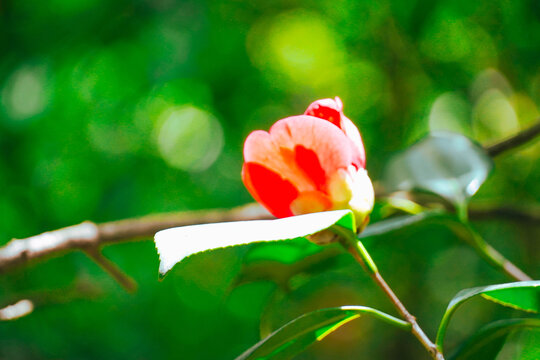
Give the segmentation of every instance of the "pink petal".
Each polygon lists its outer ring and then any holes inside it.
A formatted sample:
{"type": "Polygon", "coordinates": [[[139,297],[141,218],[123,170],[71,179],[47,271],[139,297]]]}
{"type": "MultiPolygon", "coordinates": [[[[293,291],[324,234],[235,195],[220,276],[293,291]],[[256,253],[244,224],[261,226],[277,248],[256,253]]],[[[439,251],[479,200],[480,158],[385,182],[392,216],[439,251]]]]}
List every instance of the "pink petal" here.
{"type": "Polygon", "coordinates": [[[331,202],[328,197],[328,183],[333,174],[340,169],[346,169],[357,160],[357,150],[345,133],[336,126],[326,120],[304,115],[300,115],[280,120],[273,125],[268,133],[264,131],[255,131],[249,135],[245,142],[244,151],[245,164],[243,170],[243,180],[246,186],[255,199],[265,206],[269,211],[278,217],[292,216],[291,205],[301,194],[319,194],[320,196],[304,196],[302,201],[296,202],[295,210],[303,211],[307,207],[317,207],[318,211],[331,208],[331,202]]]}
{"type": "Polygon", "coordinates": [[[309,116],[301,115],[287,118],[277,122],[270,128],[270,134],[273,142],[279,147],[294,151],[302,147],[301,156],[295,155],[295,162],[297,158],[301,161],[302,167],[297,162],[295,172],[299,173],[305,172],[308,176],[310,181],[313,185],[313,189],[317,188],[316,184],[320,183],[317,172],[312,172],[315,166],[307,166],[306,161],[315,162],[306,158],[307,149],[315,154],[319,164],[327,180],[337,169],[346,168],[352,163],[353,157],[353,148],[344,133],[338,128],[326,120],[316,118],[309,116]]]}
{"type": "Polygon", "coordinates": [[[365,168],[365,149],[358,129],[351,120],[346,117],[343,113],[343,105],[340,98],[336,96],[335,100],[330,98],[318,100],[309,105],[305,113],[307,115],[314,116],[329,121],[341,129],[347,136],[356,150],[353,154],[353,159],[352,163],[358,168],[365,168]]]}

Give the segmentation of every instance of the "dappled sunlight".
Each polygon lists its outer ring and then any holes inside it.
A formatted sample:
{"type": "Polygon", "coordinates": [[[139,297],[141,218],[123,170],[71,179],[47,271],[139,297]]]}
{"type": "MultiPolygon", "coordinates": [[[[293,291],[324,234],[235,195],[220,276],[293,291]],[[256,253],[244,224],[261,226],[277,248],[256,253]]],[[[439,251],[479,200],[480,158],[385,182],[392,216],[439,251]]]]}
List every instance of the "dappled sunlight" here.
{"type": "Polygon", "coordinates": [[[273,18],[263,18],[252,27],[247,39],[247,47],[249,56],[255,66],[264,72],[270,71],[268,80],[277,86],[282,87],[294,83],[307,88],[320,89],[335,83],[331,80],[337,75],[343,74],[346,54],[335,31],[329,27],[319,15],[304,11],[294,11],[281,14],[273,18]],[[272,77],[272,73],[283,79],[285,83],[276,82],[272,77]]]}
{"type": "Polygon", "coordinates": [[[429,115],[429,127],[430,131],[449,131],[459,133],[466,136],[472,136],[471,125],[471,105],[467,99],[461,94],[454,92],[446,92],[437,97],[432,106],[429,115]]]}
{"type": "Polygon", "coordinates": [[[237,359],[374,359],[517,360],[533,348],[538,338],[521,335],[540,326],[540,319],[519,310],[540,312],[540,283],[526,280],[538,277],[540,225],[540,67],[539,1],[381,1],[359,0],[310,1],[130,0],[0,0],[0,311],[0,359],[237,359]],[[457,311],[445,336],[449,304],[487,284],[503,285],[502,294],[479,294],[457,311]],[[496,329],[497,338],[485,337],[496,329]]]}
{"type": "Polygon", "coordinates": [[[472,115],[475,138],[482,142],[487,142],[506,137],[516,132],[520,129],[516,113],[508,98],[499,90],[495,89],[489,89],[482,94],[474,106],[472,115]]]}
{"type": "Polygon", "coordinates": [[[194,107],[186,106],[187,107],[170,108],[164,111],[159,118],[157,125],[159,128],[157,138],[157,145],[160,153],[164,160],[170,165],[177,168],[189,171],[202,171],[211,166],[220,154],[224,144],[224,137],[222,128],[220,123],[212,114],[194,107]]]}
{"type": "Polygon", "coordinates": [[[49,103],[50,94],[51,88],[48,68],[44,65],[24,65],[11,74],[4,86],[1,93],[4,110],[13,120],[20,121],[30,118],[43,112],[49,103]]]}
{"type": "Polygon", "coordinates": [[[465,69],[474,72],[481,70],[487,67],[498,65],[498,58],[497,49],[494,41],[488,32],[487,32],[478,24],[465,18],[456,18],[452,13],[440,11],[435,18],[431,19],[430,24],[426,29],[421,43],[420,48],[427,56],[435,60],[443,62],[455,62],[462,63],[465,69]]]}

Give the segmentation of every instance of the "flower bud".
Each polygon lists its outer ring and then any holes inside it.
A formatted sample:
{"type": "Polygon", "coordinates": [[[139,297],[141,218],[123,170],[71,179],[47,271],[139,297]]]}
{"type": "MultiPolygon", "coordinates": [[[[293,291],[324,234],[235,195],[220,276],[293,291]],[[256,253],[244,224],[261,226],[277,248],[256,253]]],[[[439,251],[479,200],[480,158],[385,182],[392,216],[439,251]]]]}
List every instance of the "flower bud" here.
{"type": "MultiPolygon", "coordinates": [[[[244,148],[244,163],[242,177],[245,185],[254,198],[278,218],[314,212],[343,209],[350,209],[355,214],[358,230],[362,230],[367,223],[374,201],[373,187],[365,169],[365,152],[358,128],[342,113],[343,105],[337,96],[335,100],[329,99],[318,100],[310,105],[304,115],[294,116],[280,120],[271,127],[269,132],[259,130],[250,134],[246,140],[244,148]]],[[[331,240],[332,237],[321,237],[321,241],[331,240]]]]}

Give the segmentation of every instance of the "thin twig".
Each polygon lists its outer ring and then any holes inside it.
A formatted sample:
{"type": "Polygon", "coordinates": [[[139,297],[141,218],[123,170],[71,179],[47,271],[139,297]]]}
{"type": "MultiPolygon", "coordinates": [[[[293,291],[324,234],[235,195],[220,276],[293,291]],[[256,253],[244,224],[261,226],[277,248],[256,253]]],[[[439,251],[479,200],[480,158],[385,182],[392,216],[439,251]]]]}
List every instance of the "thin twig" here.
{"type": "Polygon", "coordinates": [[[511,205],[489,205],[471,204],[469,208],[469,218],[475,220],[484,220],[498,218],[520,222],[530,223],[532,225],[540,226],[540,208],[531,206],[525,207],[519,207],[511,205]]]}
{"type": "Polygon", "coordinates": [[[392,303],[396,309],[405,320],[411,324],[411,333],[415,336],[428,352],[434,360],[444,360],[444,356],[433,342],[429,338],[417,322],[415,317],[410,313],[390,287],[377,269],[361,242],[354,238],[347,237],[342,244],[345,248],[370,276],[373,280],[383,291],[387,297],[392,303]],[[367,265],[371,262],[373,265],[367,265]]]}
{"type": "Polygon", "coordinates": [[[415,317],[409,313],[409,312],[386,282],[379,272],[378,272],[370,276],[377,283],[394,305],[399,312],[412,326],[411,330],[413,334],[422,344],[434,359],[439,360],[445,360],[443,355],[436,346],[429,338],[417,322],[415,317]]]}
{"type": "Polygon", "coordinates": [[[25,265],[31,261],[36,261],[59,255],[69,251],[78,250],[83,250],[97,246],[152,237],[157,231],[173,227],[197,224],[273,218],[267,211],[257,204],[248,205],[226,210],[210,210],[183,212],[148,216],[144,217],[97,224],[87,221],[80,224],[44,233],[24,239],[14,239],[0,248],[0,274],[5,272],[17,266],[25,265]]]}
{"type": "MultiPolygon", "coordinates": [[[[153,236],[157,231],[171,227],[218,222],[263,219],[274,218],[257,203],[228,210],[207,210],[156,215],[97,224],[87,221],[77,225],[44,233],[24,239],[14,239],[0,248],[0,274],[19,265],[23,265],[34,260],[40,260],[50,257],[59,255],[65,252],[99,245],[139,239],[153,236]]],[[[540,133],[540,121],[529,129],[523,131],[508,139],[485,148],[491,156],[496,156],[505,151],[523,144],[531,140],[540,133]]],[[[538,214],[518,213],[514,211],[512,218],[518,217],[537,221],[538,214]]],[[[499,214],[508,213],[508,209],[504,210],[493,210],[491,214],[499,214]]],[[[472,217],[483,216],[473,212],[472,217]]]]}
{"type": "Polygon", "coordinates": [[[488,153],[492,158],[506,151],[520,146],[532,140],[537,137],[540,133],[540,119],[538,119],[536,123],[531,127],[516,134],[509,138],[486,147],[485,148],[488,153]]]}
{"type": "Polygon", "coordinates": [[[16,320],[17,319],[29,315],[34,309],[34,304],[31,300],[27,299],[23,299],[11,304],[10,304],[0,309],[0,321],[16,320]]]}
{"type": "Polygon", "coordinates": [[[117,283],[129,293],[134,293],[137,289],[137,284],[134,279],[129,276],[122,271],[115,263],[108,259],[102,254],[101,250],[96,247],[84,248],[84,252],[115,280],[117,281],[117,283]]]}
{"type": "Polygon", "coordinates": [[[5,321],[14,320],[29,315],[37,308],[63,304],[78,300],[93,300],[103,296],[104,292],[102,288],[89,278],[84,276],[77,278],[76,283],[67,288],[40,290],[33,290],[29,292],[18,293],[18,296],[9,295],[0,302],[0,321],[5,321]]]}
{"type": "Polygon", "coordinates": [[[505,274],[510,278],[517,281],[527,281],[532,280],[532,278],[507,259],[488,243],[481,236],[468,222],[454,221],[453,220],[451,229],[455,232],[458,237],[466,242],[487,262],[492,266],[505,274]]]}

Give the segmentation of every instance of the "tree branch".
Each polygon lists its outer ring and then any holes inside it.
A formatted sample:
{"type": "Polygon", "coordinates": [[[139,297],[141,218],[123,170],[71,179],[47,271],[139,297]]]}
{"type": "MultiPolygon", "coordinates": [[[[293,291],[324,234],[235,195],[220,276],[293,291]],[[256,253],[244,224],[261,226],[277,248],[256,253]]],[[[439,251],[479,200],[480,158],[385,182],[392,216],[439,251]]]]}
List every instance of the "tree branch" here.
{"type": "Polygon", "coordinates": [[[0,274],[5,272],[17,266],[59,255],[69,251],[78,250],[86,250],[102,245],[151,237],[158,231],[173,227],[209,223],[274,218],[258,204],[250,204],[227,210],[208,210],[184,212],[147,216],[139,218],[116,221],[99,224],[87,221],[80,224],[44,233],[24,239],[13,239],[0,249],[0,274]]]}
{"type": "Polygon", "coordinates": [[[117,282],[122,288],[129,293],[134,293],[137,289],[137,284],[134,279],[129,276],[122,271],[116,264],[107,258],[102,254],[100,249],[96,247],[85,248],[84,252],[117,282]]]}
{"type": "MultiPolygon", "coordinates": [[[[274,218],[258,204],[251,204],[227,210],[205,210],[146,216],[139,218],[96,224],[87,220],[80,224],[44,233],[24,239],[14,239],[0,248],[0,274],[5,272],[17,266],[59,255],[66,252],[76,250],[84,250],[102,245],[151,237],[158,231],[173,227],[209,223],[274,218]]],[[[489,155],[493,157],[513,148],[520,146],[533,139],[540,134],[540,120],[535,125],[501,142],[485,147],[489,155]]],[[[473,214],[473,217],[508,215],[516,219],[535,221],[538,219],[538,214],[525,212],[505,207],[488,211],[482,211],[473,214]]]]}
{"type": "Polygon", "coordinates": [[[536,123],[531,127],[516,134],[509,138],[489,146],[486,146],[485,149],[490,156],[494,157],[506,151],[520,146],[536,138],[540,133],[540,119],[538,119],[536,123]]]}
{"type": "Polygon", "coordinates": [[[89,278],[84,276],[76,279],[75,283],[68,287],[59,289],[35,290],[28,292],[23,292],[16,296],[11,295],[7,295],[7,298],[1,300],[0,305],[0,321],[5,321],[14,320],[30,314],[37,308],[63,304],[78,300],[94,300],[104,296],[104,290],[89,278]]]}
{"type": "Polygon", "coordinates": [[[23,317],[30,314],[34,310],[34,306],[33,302],[27,299],[22,299],[13,304],[8,305],[0,309],[0,321],[4,321],[13,320],[23,317]]]}
{"type": "Polygon", "coordinates": [[[469,218],[476,220],[487,220],[495,218],[498,218],[520,222],[529,223],[536,226],[540,226],[540,208],[531,206],[524,207],[520,207],[509,205],[489,205],[471,204],[469,211],[469,218]]]}

